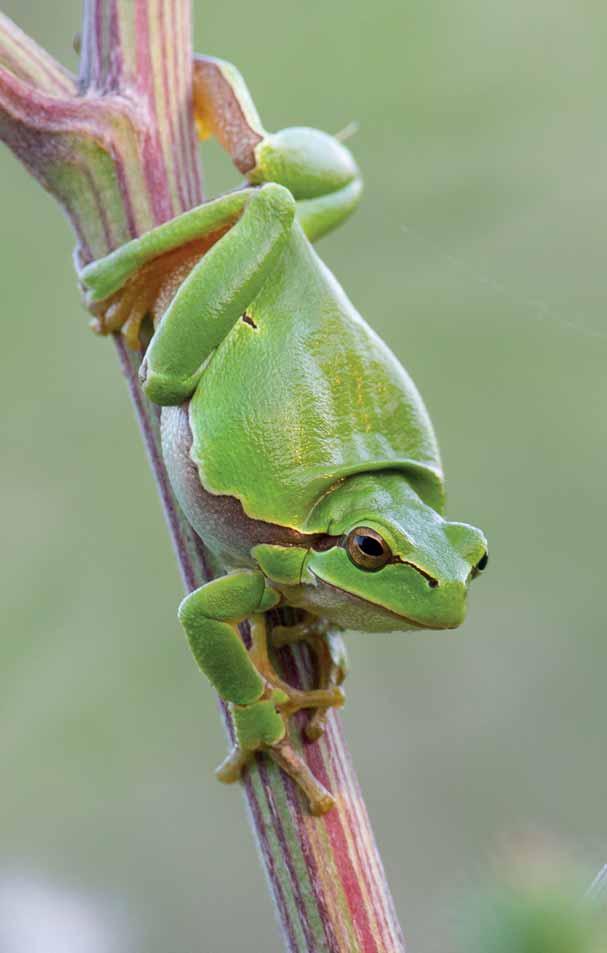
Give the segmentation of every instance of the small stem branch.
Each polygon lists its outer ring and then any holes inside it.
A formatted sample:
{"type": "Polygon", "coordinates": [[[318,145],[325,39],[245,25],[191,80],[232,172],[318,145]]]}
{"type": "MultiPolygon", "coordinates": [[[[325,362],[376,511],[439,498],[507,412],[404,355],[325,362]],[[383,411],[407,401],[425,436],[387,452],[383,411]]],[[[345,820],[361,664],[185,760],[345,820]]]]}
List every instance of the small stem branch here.
{"type": "MultiPolygon", "coordinates": [[[[78,81],[6,18],[0,15],[0,136],[64,209],[78,237],[77,257],[83,262],[101,256],[135,235],[203,201],[192,110],[191,0],[85,0],[80,74],[78,81]]],[[[278,913],[287,949],[293,953],[404,953],[404,943],[366,811],[337,717],[331,714],[325,736],[313,745],[303,744],[299,725],[295,739],[314,773],[336,795],[337,806],[323,818],[312,817],[292,780],[267,758],[261,758],[247,773],[244,787],[249,814],[278,913]]],[[[116,345],[156,482],[187,591],[208,580],[210,561],[203,545],[184,518],[173,495],[160,453],[158,409],[144,398],[137,380],[138,359],[118,337],[116,345]]],[[[300,687],[310,687],[313,676],[309,654],[299,646],[280,650],[284,677],[300,687]]]]}
{"type": "Polygon", "coordinates": [[[60,64],[13,23],[8,17],[0,12],[0,65],[36,90],[60,97],[73,96],[76,91],[75,78],[60,64]]]}

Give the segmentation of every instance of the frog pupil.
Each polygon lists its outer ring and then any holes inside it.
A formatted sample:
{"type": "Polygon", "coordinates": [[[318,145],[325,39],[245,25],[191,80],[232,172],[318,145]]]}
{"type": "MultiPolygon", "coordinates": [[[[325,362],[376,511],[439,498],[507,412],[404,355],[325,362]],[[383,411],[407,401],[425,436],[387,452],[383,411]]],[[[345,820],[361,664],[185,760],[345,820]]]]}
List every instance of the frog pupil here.
{"type": "Polygon", "coordinates": [[[488,563],[488,553],[485,553],[478,562],[476,567],[478,571],[483,571],[486,567],[488,563]]]}
{"type": "Polygon", "coordinates": [[[380,557],[383,553],[383,547],[379,541],[371,536],[357,535],[355,539],[356,544],[361,551],[361,552],[370,557],[380,557]]]}

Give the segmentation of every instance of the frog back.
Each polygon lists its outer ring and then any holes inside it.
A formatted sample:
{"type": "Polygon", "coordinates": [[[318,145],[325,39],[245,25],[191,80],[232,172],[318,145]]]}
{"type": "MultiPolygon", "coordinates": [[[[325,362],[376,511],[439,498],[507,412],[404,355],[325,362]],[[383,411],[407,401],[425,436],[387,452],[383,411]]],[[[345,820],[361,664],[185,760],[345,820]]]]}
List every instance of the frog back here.
{"type": "Polygon", "coordinates": [[[298,226],[276,269],[249,308],[211,356],[190,405],[190,423],[193,439],[191,454],[204,488],[212,493],[237,497],[247,516],[308,532],[322,532],[327,528],[314,525],[312,510],[319,499],[336,483],[354,473],[391,469],[403,470],[422,497],[438,510],[443,506],[443,481],[439,450],[428,414],[414,383],[390,350],[359,315],[332,274],[320,260],[298,226]]]}

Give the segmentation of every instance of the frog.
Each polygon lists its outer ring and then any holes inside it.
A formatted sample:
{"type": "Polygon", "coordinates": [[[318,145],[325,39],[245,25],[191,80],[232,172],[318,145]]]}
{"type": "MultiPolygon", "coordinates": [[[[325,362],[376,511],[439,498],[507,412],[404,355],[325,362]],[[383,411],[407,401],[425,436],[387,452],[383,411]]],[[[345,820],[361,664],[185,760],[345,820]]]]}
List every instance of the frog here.
{"type": "Polygon", "coordinates": [[[476,526],[446,519],[442,460],[429,414],[413,381],[395,355],[358,312],[314,248],[315,242],[345,221],[359,204],[363,184],[357,162],[341,138],[306,126],[266,132],[243,77],[235,66],[216,57],[198,56],[194,59],[193,112],[199,138],[215,136],[245,180],[240,186],[158,226],[81,269],[79,280],[98,333],[123,332],[132,346],[140,346],[147,315],[155,322],[139,371],[143,392],[160,407],[162,452],[173,490],[187,520],[222,569],[221,573],[186,596],[177,612],[196,662],[231,712],[235,743],[216,775],[227,784],[239,779],[257,754],[267,754],[296,781],[315,816],[330,810],[336,799],[313,774],[293,737],[293,715],[307,711],[306,738],[311,744],[321,737],[332,709],[342,707],[347,663],[342,634],[347,630],[374,633],[454,629],[464,621],[469,585],[488,565],[487,540],[476,526]],[[310,645],[316,673],[313,688],[296,688],[278,674],[273,649],[302,641],[310,645]],[[242,640],[238,626],[249,623],[250,644],[242,640]]]}

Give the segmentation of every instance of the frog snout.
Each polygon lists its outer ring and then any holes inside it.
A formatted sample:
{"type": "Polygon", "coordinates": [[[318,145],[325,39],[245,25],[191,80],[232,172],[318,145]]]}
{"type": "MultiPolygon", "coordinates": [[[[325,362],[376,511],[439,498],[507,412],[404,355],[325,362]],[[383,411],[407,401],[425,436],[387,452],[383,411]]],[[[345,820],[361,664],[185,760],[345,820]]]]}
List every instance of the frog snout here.
{"type": "Polygon", "coordinates": [[[428,593],[427,602],[436,627],[448,629],[455,628],[462,624],[466,616],[468,591],[472,580],[486,567],[488,560],[487,545],[484,535],[473,527],[462,524],[453,524],[452,533],[452,542],[457,553],[455,560],[436,586],[428,593]]]}
{"type": "Polygon", "coordinates": [[[468,579],[485,569],[488,561],[488,549],[486,537],[480,530],[473,526],[463,523],[448,523],[445,528],[445,532],[451,544],[470,567],[470,575],[468,579]]]}
{"type": "Polygon", "coordinates": [[[435,594],[436,602],[434,609],[438,628],[455,628],[462,624],[466,616],[467,604],[467,583],[460,580],[443,581],[435,594]]]}
{"type": "Polygon", "coordinates": [[[458,627],[463,622],[466,615],[468,583],[460,563],[460,572],[455,570],[442,576],[433,587],[427,578],[425,584],[415,586],[415,595],[408,591],[407,595],[410,600],[404,613],[417,621],[423,626],[434,629],[450,629],[458,627]]]}

